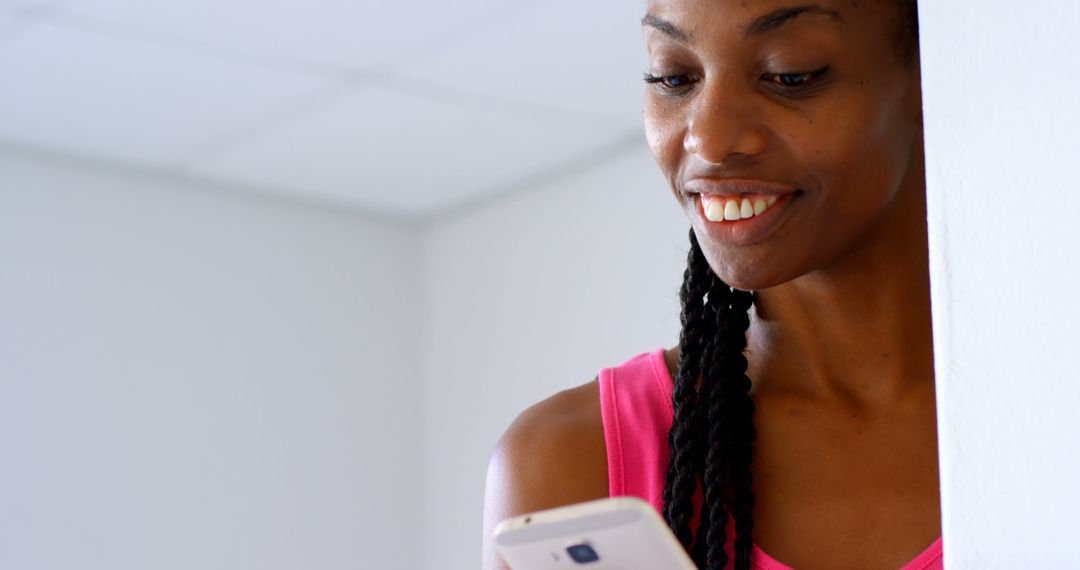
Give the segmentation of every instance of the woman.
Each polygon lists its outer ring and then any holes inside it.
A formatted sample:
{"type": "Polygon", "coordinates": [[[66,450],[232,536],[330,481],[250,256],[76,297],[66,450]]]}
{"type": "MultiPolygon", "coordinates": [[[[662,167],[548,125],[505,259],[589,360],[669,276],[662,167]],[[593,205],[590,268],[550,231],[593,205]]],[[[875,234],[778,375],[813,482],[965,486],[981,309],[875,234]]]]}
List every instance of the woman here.
{"type": "Polygon", "coordinates": [[[643,354],[602,373],[589,384],[555,395],[522,413],[502,438],[489,465],[485,512],[485,569],[502,568],[490,547],[490,528],[507,516],[618,494],[635,494],[653,502],[701,568],[940,568],[941,547],[916,9],[912,0],[650,0],[643,22],[649,65],[644,117],[648,142],[674,196],[691,221],[690,251],[682,289],[682,329],[678,348],[643,354]]]}

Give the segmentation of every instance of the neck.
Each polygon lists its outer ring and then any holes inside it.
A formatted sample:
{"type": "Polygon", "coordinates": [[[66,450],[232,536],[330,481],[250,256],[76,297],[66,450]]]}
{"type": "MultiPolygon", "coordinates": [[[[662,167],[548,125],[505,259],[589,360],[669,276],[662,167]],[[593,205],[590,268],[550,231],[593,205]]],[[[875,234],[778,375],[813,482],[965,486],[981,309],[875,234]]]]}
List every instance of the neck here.
{"type": "Polygon", "coordinates": [[[757,291],[748,339],[754,391],[776,390],[818,398],[844,400],[858,405],[889,404],[917,389],[933,388],[933,367],[925,192],[921,164],[911,169],[891,207],[860,242],[860,246],[824,268],[777,287],[757,291]]]}

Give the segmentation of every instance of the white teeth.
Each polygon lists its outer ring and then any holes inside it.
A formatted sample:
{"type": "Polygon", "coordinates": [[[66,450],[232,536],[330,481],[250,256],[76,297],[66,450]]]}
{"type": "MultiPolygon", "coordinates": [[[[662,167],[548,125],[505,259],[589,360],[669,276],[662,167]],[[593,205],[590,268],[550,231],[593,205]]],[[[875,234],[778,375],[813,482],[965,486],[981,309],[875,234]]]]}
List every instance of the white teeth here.
{"type": "Polygon", "coordinates": [[[761,214],[778,201],[778,196],[758,196],[723,198],[719,196],[700,194],[702,209],[706,219],[713,222],[734,221],[751,218],[761,214]]]}
{"type": "Polygon", "coordinates": [[[735,221],[741,219],[741,214],[739,205],[737,200],[729,200],[725,202],[724,213],[724,221],[735,221]]]}
{"type": "Polygon", "coordinates": [[[712,201],[704,204],[704,212],[707,219],[714,222],[719,222],[724,220],[724,207],[722,202],[717,200],[718,201],[712,201]]]}

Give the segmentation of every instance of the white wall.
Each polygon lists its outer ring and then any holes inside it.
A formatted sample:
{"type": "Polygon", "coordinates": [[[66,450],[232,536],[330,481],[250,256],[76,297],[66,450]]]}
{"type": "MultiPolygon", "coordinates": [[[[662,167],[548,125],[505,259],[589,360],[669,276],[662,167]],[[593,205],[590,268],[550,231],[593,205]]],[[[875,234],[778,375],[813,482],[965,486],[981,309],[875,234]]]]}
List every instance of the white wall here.
{"type": "Polygon", "coordinates": [[[427,564],[431,570],[479,568],[484,474],[492,447],[513,418],[527,406],[559,390],[591,381],[600,367],[617,365],[635,354],[678,343],[679,320],[677,295],[688,246],[689,225],[641,138],[640,147],[590,170],[553,181],[548,186],[503,198],[436,225],[426,234],[428,337],[429,429],[428,545],[434,556],[427,564]]]}
{"type": "Polygon", "coordinates": [[[424,397],[420,371],[419,235],[407,227],[134,175],[9,153],[0,157],[0,569],[391,569],[414,570],[422,565],[414,527],[424,506],[424,397]]]}
{"type": "Polygon", "coordinates": [[[1080,546],[1074,521],[1080,505],[1080,352],[1074,348],[1080,338],[1080,182],[1076,170],[1080,141],[1080,3],[1062,0],[1035,0],[1021,4],[999,0],[922,0],[920,4],[929,211],[931,235],[933,309],[946,566],[951,569],[1080,568],[1080,546]]]}

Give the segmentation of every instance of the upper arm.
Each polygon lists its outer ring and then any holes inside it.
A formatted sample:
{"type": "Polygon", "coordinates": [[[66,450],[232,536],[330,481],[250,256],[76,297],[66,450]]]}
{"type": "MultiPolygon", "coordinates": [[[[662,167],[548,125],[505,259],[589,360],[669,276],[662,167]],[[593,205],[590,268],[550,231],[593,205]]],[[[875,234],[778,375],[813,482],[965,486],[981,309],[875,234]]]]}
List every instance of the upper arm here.
{"type": "Polygon", "coordinates": [[[595,380],[586,385],[559,393],[533,406],[518,416],[501,438],[492,454],[487,471],[484,506],[483,570],[502,570],[506,568],[498,559],[493,548],[492,532],[500,520],[516,515],[576,503],[608,496],[607,463],[599,401],[599,384],[595,380]]]}

